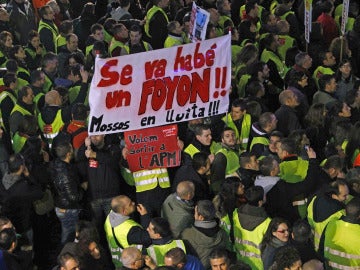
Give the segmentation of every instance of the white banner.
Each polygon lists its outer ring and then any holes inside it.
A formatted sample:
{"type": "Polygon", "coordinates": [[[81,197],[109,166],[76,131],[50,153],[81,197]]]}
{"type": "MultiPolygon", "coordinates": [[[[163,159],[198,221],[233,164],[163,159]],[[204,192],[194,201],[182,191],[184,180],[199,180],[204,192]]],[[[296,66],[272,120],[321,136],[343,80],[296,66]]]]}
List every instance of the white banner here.
{"type": "Polygon", "coordinates": [[[216,115],[227,112],[229,102],[229,93],[231,85],[231,35],[221,37],[190,44],[142,53],[104,59],[97,58],[95,62],[95,70],[91,85],[89,97],[90,108],[89,127],[89,133],[93,135],[111,133],[134,130],[179,122],[216,115]]]}

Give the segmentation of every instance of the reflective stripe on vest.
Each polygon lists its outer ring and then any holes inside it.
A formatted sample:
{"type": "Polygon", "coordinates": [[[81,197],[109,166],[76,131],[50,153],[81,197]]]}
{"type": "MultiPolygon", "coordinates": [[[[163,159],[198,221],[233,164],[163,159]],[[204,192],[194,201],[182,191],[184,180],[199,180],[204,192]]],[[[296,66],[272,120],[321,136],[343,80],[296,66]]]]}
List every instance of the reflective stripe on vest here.
{"type": "Polygon", "coordinates": [[[170,187],[170,181],[167,170],[166,168],[155,168],[157,169],[152,169],[139,171],[133,173],[134,183],[135,181],[136,192],[142,192],[154,189],[157,185],[159,183],[160,188],[166,188],[170,187]]]}
{"type": "Polygon", "coordinates": [[[44,136],[47,140],[50,148],[51,148],[53,137],[54,139],[59,132],[61,128],[64,124],[61,114],[62,110],[60,109],[58,110],[53,122],[51,124],[47,124],[43,121],[42,116],[40,113],[38,116],[38,121],[40,129],[44,136]]]}
{"type": "Polygon", "coordinates": [[[360,225],[343,221],[343,220],[330,221],[325,230],[324,247],[324,256],[329,265],[338,266],[335,268],[342,269],[360,269],[360,250],[356,239],[358,239],[360,234],[360,225]]]}
{"type": "Polygon", "coordinates": [[[235,244],[234,242],[235,249],[238,255],[238,259],[243,261],[249,265],[253,269],[263,269],[263,264],[261,258],[260,244],[267,229],[271,220],[270,218],[267,218],[260,224],[254,229],[250,231],[242,227],[239,218],[238,209],[235,209],[233,213],[235,244]]]}

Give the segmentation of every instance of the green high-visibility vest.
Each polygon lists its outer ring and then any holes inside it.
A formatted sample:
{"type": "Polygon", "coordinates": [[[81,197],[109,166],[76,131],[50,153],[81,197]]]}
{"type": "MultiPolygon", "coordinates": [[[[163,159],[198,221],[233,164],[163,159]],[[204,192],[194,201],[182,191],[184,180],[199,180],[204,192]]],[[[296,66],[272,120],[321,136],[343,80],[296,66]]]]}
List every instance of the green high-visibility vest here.
{"type": "Polygon", "coordinates": [[[317,252],[319,248],[320,240],[321,236],[325,228],[330,221],[337,220],[341,218],[341,216],[345,215],[345,210],[341,210],[336,212],[321,222],[316,222],[314,219],[314,204],[317,198],[317,196],[315,196],[311,201],[307,208],[307,219],[309,224],[313,230],[314,232],[314,243],[315,249],[317,252]]]}
{"type": "Polygon", "coordinates": [[[104,227],[106,235],[107,240],[111,254],[113,263],[117,269],[122,266],[121,260],[120,260],[123,249],[132,246],[137,247],[140,251],[143,245],[129,245],[127,238],[128,234],[131,229],[136,226],[141,227],[141,225],[129,218],[119,225],[113,228],[111,225],[109,215],[108,215],[105,222],[104,227]],[[118,243],[121,245],[119,247],[118,243]]]}
{"type": "Polygon", "coordinates": [[[325,231],[324,252],[325,261],[331,269],[360,269],[360,249],[357,241],[355,240],[359,238],[360,232],[360,225],[347,222],[340,220],[336,220],[329,223],[325,231]]]}
{"type": "Polygon", "coordinates": [[[235,249],[238,259],[248,264],[252,269],[263,270],[263,264],[261,258],[260,244],[262,241],[265,233],[272,219],[267,218],[259,225],[254,229],[250,231],[242,227],[239,220],[238,209],[235,209],[233,213],[234,234],[235,240],[235,249]]]}
{"type": "Polygon", "coordinates": [[[148,11],[146,15],[146,21],[144,26],[144,30],[147,36],[151,38],[150,32],[150,23],[152,19],[156,12],[161,12],[164,16],[168,24],[168,21],[169,23],[168,17],[164,10],[161,8],[155,5],[153,5],[148,11]]]}
{"type": "Polygon", "coordinates": [[[170,249],[178,247],[180,248],[186,253],[185,245],[184,244],[182,240],[172,240],[172,241],[166,244],[162,245],[152,245],[147,248],[147,253],[154,261],[157,266],[161,266],[165,265],[164,263],[164,259],[165,255],[170,249]]]}

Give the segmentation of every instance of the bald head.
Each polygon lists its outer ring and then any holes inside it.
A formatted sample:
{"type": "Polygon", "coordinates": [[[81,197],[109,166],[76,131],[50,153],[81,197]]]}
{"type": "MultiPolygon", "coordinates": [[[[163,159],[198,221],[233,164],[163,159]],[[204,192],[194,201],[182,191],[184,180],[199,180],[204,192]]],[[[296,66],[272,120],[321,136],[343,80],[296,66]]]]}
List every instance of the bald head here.
{"type": "Polygon", "coordinates": [[[318,260],[314,259],[312,260],[311,260],[303,264],[302,269],[305,270],[324,270],[324,267],[322,262],[318,260]]]}
{"type": "Polygon", "coordinates": [[[136,262],[141,259],[142,256],[140,251],[137,248],[133,247],[129,247],[124,249],[121,255],[121,261],[124,266],[131,269],[138,269],[138,267],[136,267],[136,262]]]}
{"type": "Polygon", "coordinates": [[[50,90],[49,92],[45,94],[45,103],[48,105],[57,105],[57,106],[61,105],[61,97],[58,91],[54,90],[50,90]]]}
{"type": "Polygon", "coordinates": [[[178,196],[182,199],[186,200],[190,200],[194,197],[195,187],[193,183],[189,181],[182,181],[177,185],[176,192],[178,196]]]}
{"type": "Polygon", "coordinates": [[[115,197],[114,197],[111,202],[111,209],[116,213],[124,215],[129,215],[135,211],[135,203],[128,197],[124,195],[120,195],[115,197]]]}

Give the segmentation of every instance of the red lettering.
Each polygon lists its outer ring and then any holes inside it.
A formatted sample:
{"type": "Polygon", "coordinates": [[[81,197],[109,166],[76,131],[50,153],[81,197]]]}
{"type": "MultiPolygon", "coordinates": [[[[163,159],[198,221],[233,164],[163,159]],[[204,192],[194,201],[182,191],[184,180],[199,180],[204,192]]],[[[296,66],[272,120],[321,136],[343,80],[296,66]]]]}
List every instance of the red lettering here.
{"type": "Polygon", "coordinates": [[[201,43],[197,43],[196,46],[195,50],[194,55],[189,54],[184,56],[182,56],[182,47],[180,46],[178,47],[174,64],[174,71],[176,72],[179,70],[183,70],[190,71],[194,68],[197,69],[201,68],[205,65],[208,67],[212,66],[214,63],[215,54],[216,44],[213,44],[210,49],[205,52],[205,54],[199,52],[200,44],[201,43]]]}
{"type": "Polygon", "coordinates": [[[167,62],[165,59],[160,59],[162,60],[157,60],[150,62],[146,62],[145,65],[145,72],[146,80],[149,80],[155,76],[155,78],[164,77],[165,75],[166,68],[167,62]]]}
{"type": "Polygon", "coordinates": [[[165,109],[167,110],[172,108],[174,103],[174,97],[176,92],[176,101],[179,106],[183,106],[189,103],[196,103],[198,96],[204,103],[209,101],[210,72],[210,68],[208,68],[203,70],[202,76],[195,72],[191,74],[191,77],[187,75],[180,76],[176,76],[172,79],[168,77],[161,79],[155,79],[149,80],[143,83],[143,87],[138,114],[140,115],[145,113],[147,104],[150,102],[151,106],[154,111],[160,110],[165,102],[165,109]]]}
{"type": "Polygon", "coordinates": [[[175,91],[177,87],[180,77],[181,76],[175,76],[173,79],[173,80],[169,77],[164,78],[165,85],[166,85],[168,90],[166,104],[166,109],[171,109],[172,107],[175,91]]]}
{"type": "Polygon", "coordinates": [[[127,65],[122,68],[121,73],[118,73],[115,69],[114,71],[110,71],[111,67],[116,67],[118,63],[118,59],[114,59],[107,61],[101,69],[100,72],[102,78],[98,84],[97,87],[107,87],[116,84],[118,80],[121,85],[127,85],[131,83],[132,81],[132,73],[133,69],[131,65],[127,65]]]}
{"type": "Polygon", "coordinates": [[[106,107],[109,109],[116,107],[129,106],[131,101],[131,93],[127,91],[119,90],[111,92],[109,92],[107,93],[106,100],[106,107]]]}
{"type": "Polygon", "coordinates": [[[127,65],[125,66],[124,66],[121,73],[120,82],[121,85],[127,85],[131,83],[132,81],[132,73],[133,69],[131,65],[127,65]]]}
{"type": "Polygon", "coordinates": [[[209,94],[210,74],[210,68],[208,68],[203,71],[203,74],[201,78],[198,73],[192,73],[192,85],[191,90],[190,103],[196,103],[197,99],[197,94],[204,103],[209,101],[209,94]]]}
{"type": "Polygon", "coordinates": [[[153,79],[154,80],[149,80],[143,83],[143,87],[141,95],[140,106],[139,105],[138,115],[144,114],[146,111],[146,107],[148,100],[148,96],[152,94],[154,88],[155,80],[153,79]]]}
{"type": "Polygon", "coordinates": [[[117,59],[114,59],[107,61],[101,69],[100,72],[101,76],[103,77],[98,84],[97,87],[106,87],[110,86],[114,84],[118,81],[119,77],[119,76],[118,72],[114,71],[110,71],[110,67],[111,68],[118,65],[118,61],[117,59]]]}
{"type": "Polygon", "coordinates": [[[155,86],[154,91],[153,89],[153,94],[151,102],[151,107],[152,105],[153,110],[158,111],[161,107],[165,101],[167,95],[166,86],[163,81],[162,79],[156,79],[155,86]]]}
{"type": "Polygon", "coordinates": [[[180,106],[184,106],[187,102],[190,96],[191,90],[191,82],[190,78],[186,75],[182,76],[177,89],[177,101],[180,106]]]}

